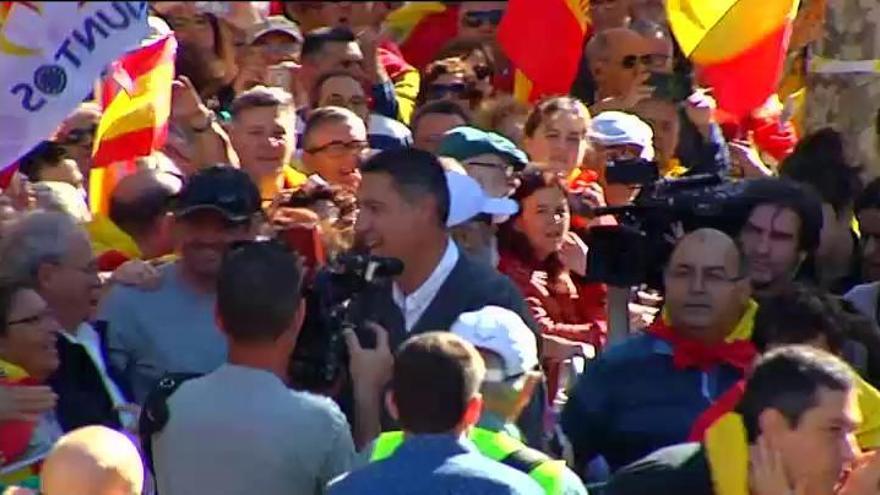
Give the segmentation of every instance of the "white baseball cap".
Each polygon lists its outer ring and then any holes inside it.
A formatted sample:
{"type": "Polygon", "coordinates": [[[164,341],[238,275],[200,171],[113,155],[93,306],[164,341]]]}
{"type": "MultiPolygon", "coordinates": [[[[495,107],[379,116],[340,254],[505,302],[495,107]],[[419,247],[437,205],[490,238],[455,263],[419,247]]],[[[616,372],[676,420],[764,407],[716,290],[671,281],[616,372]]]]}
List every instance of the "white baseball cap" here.
{"type": "Polygon", "coordinates": [[[654,160],[653,132],[649,124],[632,114],[616,111],[607,111],[599,114],[591,120],[588,136],[597,143],[603,146],[611,146],[634,145],[642,147],[641,158],[648,160],[654,160]]]}
{"type": "Polygon", "coordinates": [[[450,200],[449,212],[447,222],[447,227],[453,227],[465,223],[480,214],[489,214],[495,216],[509,216],[515,214],[519,209],[516,202],[507,198],[497,198],[488,196],[477,181],[470,176],[453,171],[445,171],[450,200]]]}
{"type": "Polygon", "coordinates": [[[535,335],[519,315],[508,309],[496,306],[486,306],[479,310],[461,314],[451,327],[450,331],[480,349],[494,353],[501,357],[504,364],[504,370],[488,369],[485,380],[496,382],[519,376],[536,368],[539,364],[537,345],[535,335]]]}

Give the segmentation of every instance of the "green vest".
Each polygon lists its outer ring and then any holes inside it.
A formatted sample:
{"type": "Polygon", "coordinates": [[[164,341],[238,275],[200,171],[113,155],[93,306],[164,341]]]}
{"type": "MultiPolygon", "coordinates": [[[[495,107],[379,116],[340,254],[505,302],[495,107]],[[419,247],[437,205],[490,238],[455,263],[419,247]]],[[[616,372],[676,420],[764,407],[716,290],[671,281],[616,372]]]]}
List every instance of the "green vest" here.
{"type": "MultiPolygon", "coordinates": [[[[548,495],[557,495],[562,493],[562,476],[565,466],[564,461],[554,460],[540,452],[527,446],[505,433],[492,431],[480,428],[472,428],[469,437],[483,455],[526,473],[540,485],[548,495]]],[[[374,443],[373,450],[369,462],[375,462],[391,457],[404,441],[404,435],[402,431],[394,431],[381,434],[374,443]]]]}

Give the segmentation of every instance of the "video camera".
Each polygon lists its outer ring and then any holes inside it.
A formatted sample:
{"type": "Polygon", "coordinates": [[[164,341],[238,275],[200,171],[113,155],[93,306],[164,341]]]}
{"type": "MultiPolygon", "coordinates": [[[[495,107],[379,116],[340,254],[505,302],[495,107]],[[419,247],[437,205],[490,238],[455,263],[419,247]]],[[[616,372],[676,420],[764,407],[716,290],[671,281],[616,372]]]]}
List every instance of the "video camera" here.
{"type": "MultiPolygon", "coordinates": [[[[720,174],[705,174],[673,179],[662,179],[633,185],[641,185],[640,191],[630,204],[591,209],[590,213],[595,216],[610,215],[617,217],[619,226],[592,226],[586,239],[590,248],[588,255],[589,279],[620,287],[627,287],[644,284],[657,289],[662,288],[662,271],[674,247],[673,225],[680,224],[685,232],[695,229],[709,227],[724,231],[733,237],[737,235],[750,205],[745,193],[745,182],[735,182],[720,174]]],[[[583,205],[574,205],[573,210],[583,209],[583,205]]],[[[650,175],[642,171],[640,176],[646,178],[650,175]]]]}
{"type": "Polygon", "coordinates": [[[288,374],[294,388],[316,392],[324,392],[332,389],[337,384],[348,364],[348,355],[343,331],[350,329],[354,331],[364,347],[375,347],[375,339],[372,333],[363,329],[365,315],[354,316],[352,303],[358,296],[373,287],[389,283],[391,278],[403,272],[403,263],[395,258],[387,258],[358,253],[343,253],[317,271],[310,286],[305,291],[307,309],[304,323],[288,368],[288,374]]]}

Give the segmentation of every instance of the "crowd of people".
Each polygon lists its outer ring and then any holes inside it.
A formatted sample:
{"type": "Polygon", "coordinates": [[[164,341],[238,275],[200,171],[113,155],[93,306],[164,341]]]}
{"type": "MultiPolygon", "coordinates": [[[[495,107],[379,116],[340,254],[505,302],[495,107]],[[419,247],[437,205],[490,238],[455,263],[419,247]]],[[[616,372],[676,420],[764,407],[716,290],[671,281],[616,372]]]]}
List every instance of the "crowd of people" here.
{"type": "MultiPolygon", "coordinates": [[[[789,64],[778,94],[742,122],[726,117],[677,45],[660,0],[590,0],[582,64],[569,94],[546,95],[530,104],[514,97],[516,67],[496,38],[508,4],[496,1],[446,2],[442,11],[452,23],[413,45],[392,30],[396,20],[436,2],[274,2],[266,12],[255,2],[149,2],[151,37],[173,34],[178,45],[167,141],[112,186],[105,211],[96,208],[92,151],[103,107],[84,101],[52,134],[19,160],[0,193],[0,490],[4,495],[385,494],[548,494],[880,495],[880,236],[880,170],[837,129],[804,121],[811,100],[791,96],[809,64],[789,64]],[[658,191],[713,193],[710,212],[681,210],[679,197],[657,201],[658,191]],[[636,284],[618,282],[637,265],[646,268],[636,284]]],[[[815,0],[801,4],[788,58],[806,58],[824,35],[815,0]]]]}

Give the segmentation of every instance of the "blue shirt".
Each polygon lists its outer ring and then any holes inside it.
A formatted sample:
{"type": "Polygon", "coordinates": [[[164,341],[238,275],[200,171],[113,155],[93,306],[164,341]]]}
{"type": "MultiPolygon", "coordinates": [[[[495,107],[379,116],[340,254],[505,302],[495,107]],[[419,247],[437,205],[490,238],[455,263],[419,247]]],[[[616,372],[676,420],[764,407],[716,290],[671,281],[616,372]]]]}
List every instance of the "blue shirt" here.
{"type": "Polygon", "coordinates": [[[391,457],[371,464],[331,483],[328,490],[329,495],[367,494],[400,495],[409,494],[430,495],[445,495],[449,494],[466,495],[544,495],[541,487],[527,475],[483,456],[469,440],[446,434],[409,436],[391,457]]]}
{"type": "Polygon", "coordinates": [[[578,463],[587,463],[598,455],[602,455],[613,471],[643,457],[658,449],[686,441],[693,423],[702,412],[742,377],[742,373],[732,366],[724,365],[717,366],[706,372],[695,369],[677,370],[673,364],[672,348],[667,342],[650,335],[645,334],[630,338],[610,348],[590,364],[574,389],[562,413],[561,425],[573,448],[578,463]]]}

